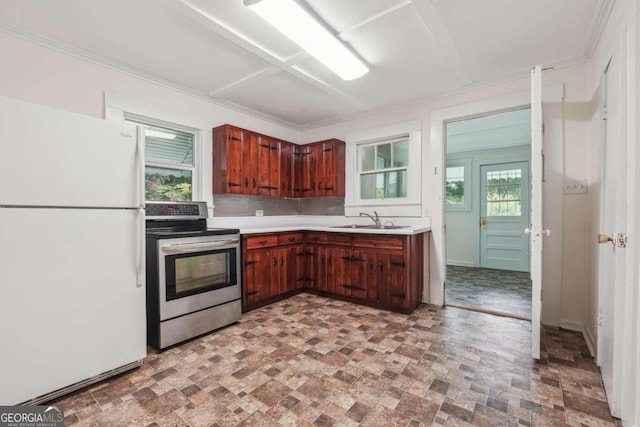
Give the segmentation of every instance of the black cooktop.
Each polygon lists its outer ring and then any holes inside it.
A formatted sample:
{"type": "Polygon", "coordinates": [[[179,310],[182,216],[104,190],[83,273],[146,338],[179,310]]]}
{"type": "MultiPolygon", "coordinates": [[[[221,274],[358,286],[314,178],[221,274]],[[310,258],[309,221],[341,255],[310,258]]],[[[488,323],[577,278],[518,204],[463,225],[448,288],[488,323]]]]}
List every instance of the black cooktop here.
{"type": "Polygon", "coordinates": [[[239,234],[239,229],[213,228],[207,228],[207,207],[205,202],[147,202],[145,207],[146,215],[146,238],[161,239],[184,237],[215,236],[220,235],[239,234]]]}

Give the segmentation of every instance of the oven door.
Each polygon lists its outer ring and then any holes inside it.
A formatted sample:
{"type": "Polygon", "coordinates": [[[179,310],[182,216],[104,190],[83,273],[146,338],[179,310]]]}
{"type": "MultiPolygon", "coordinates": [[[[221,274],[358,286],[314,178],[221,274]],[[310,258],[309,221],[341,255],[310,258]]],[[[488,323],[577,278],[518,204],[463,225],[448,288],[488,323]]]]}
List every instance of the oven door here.
{"type": "Polygon", "coordinates": [[[233,301],[241,298],[240,281],[239,236],[211,236],[158,240],[159,268],[160,320],[166,320],[197,311],[233,301]]]}

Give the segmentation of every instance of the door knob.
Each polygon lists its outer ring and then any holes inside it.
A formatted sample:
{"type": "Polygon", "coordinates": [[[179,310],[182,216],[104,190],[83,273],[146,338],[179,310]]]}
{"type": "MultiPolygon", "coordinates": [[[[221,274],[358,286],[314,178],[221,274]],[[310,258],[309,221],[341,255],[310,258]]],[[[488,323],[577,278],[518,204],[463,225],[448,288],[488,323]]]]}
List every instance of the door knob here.
{"type": "Polygon", "coordinates": [[[487,222],[487,218],[484,216],[480,218],[480,228],[482,229],[486,228],[487,222]]]}

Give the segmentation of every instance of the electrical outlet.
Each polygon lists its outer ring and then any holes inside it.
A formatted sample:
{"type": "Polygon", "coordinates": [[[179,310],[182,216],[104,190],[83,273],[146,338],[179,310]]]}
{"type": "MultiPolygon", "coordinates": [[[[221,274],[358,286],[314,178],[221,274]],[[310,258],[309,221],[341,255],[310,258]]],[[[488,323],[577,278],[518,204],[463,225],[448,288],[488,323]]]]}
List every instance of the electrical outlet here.
{"type": "Polygon", "coordinates": [[[588,185],[587,180],[582,180],[568,179],[564,181],[564,186],[563,190],[564,194],[577,194],[586,193],[588,190],[588,185]]]}
{"type": "Polygon", "coordinates": [[[264,215],[264,211],[261,209],[257,210],[256,209],[255,214],[256,216],[260,216],[260,217],[264,215]]]}

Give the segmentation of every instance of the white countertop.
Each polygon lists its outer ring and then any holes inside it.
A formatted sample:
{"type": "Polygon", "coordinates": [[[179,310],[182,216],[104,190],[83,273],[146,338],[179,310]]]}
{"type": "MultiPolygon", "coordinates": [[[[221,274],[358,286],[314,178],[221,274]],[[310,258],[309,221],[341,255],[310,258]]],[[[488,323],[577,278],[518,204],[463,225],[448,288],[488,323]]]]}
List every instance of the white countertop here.
{"type": "Polygon", "coordinates": [[[214,217],[208,219],[208,226],[214,228],[239,228],[241,234],[251,234],[296,231],[314,231],[369,234],[380,234],[413,235],[431,231],[431,223],[430,218],[379,218],[382,224],[394,223],[393,225],[403,226],[406,228],[386,229],[360,228],[342,228],[337,226],[354,224],[361,225],[373,225],[372,219],[365,217],[324,216],[293,215],[289,216],[245,217],[214,217]]]}

